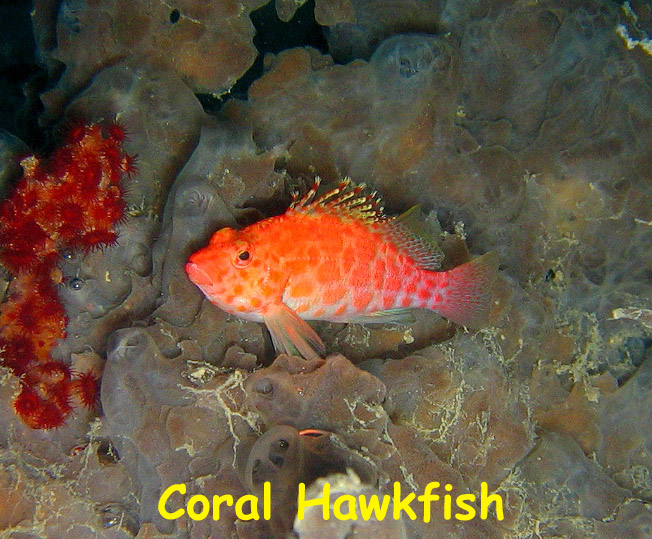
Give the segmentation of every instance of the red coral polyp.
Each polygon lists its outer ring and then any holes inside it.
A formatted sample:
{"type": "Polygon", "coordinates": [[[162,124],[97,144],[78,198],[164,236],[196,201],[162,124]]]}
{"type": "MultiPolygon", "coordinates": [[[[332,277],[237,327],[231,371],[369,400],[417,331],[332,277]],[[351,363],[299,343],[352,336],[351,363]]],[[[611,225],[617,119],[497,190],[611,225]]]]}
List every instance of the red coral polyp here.
{"type": "Polygon", "coordinates": [[[78,241],[79,247],[85,250],[91,250],[97,248],[102,248],[114,245],[117,243],[118,237],[118,233],[113,230],[103,230],[99,229],[97,230],[93,230],[81,235],[78,241]]]}
{"type": "Polygon", "coordinates": [[[67,416],[71,411],[70,407],[63,406],[55,399],[48,398],[48,396],[42,396],[33,386],[23,385],[21,392],[14,402],[14,408],[16,412],[25,422],[29,426],[36,429],[48,429],[57,428],[63,425],[67,416]]]}
{"type": "Polygon", "coordinates": [[[68,380],[51,385],[48,389],[48,400],[54,403],[67,417],[73,410],[72,400],[74,387],[72,383],[68,380]]]}
{"type": "Polygon", "coordinates": [[[1,254],[2,262],[9,271],[16,272],[33,269],[37,267],[39,261],[38,256],[34,253],[26,252],[23,250],[17,250],[9,248],[5,248],[1,254]]]}
{"type": "Polygon", "coordinates": [[[105,168],[100,160],[88,150],[79,155],[79,170],[75,177],[75,183],[79,185],[81,189],[87,193],[91,193],[98,189],[103,179],[106,172],[105,168]]]}
{"type": "Polygon", "coordinates": [[[40,324],[38,313],[29,303],[26,302],[19,305],[19,307],[16,312],[15,323],[22,332],[26,334],[32,334],[38,332],[40,324]]]}
{"type": "Polygon", "coordinates": [[[31,370],[30,374],[35,381],[41,382],[50,385],[59,384],[57,383],[70,381],[71,377],[71,372],[69,366],[60,361],[47,361],[36,366],[31,370]]]}
{"type": "Polygon", "coordinates": [[[99,393],[99,378],[90,372],[74,377],[65,363],[52,360],[51,353],[59,340],[65,338],[67,318],[56,288],[62,272],[55,270],[62,251],[75,247],[84,251],[116,244],[118,237],[117,226],[125,217],[126,208],[121,180],[124,174],[136,172],[135,158],[125,153],[121,146],[127,137],[125,129],[115,123],[107,125],[76,125],[70,129],[68,143],[55,151],[47,161],[41,161],[37,156],[28,156],[21,160],[23,175],[9,198],[0,204],[0,262],[16,276],[10,283],[6,301],[0,307],[0,363],[21,378],[21,392],[14,402],[15,411],[31,428],[48,429],[60,427],[72,411],[72,402],[76,399],[84,406],[90,408],[97,406],[99,393]]]}
{"type": "Polygon", "coordinates": [[[138,173],[137,162],[137,155],[132,155],[126,154],[123,160],[122,167],[122,171],[126,173],[129,176],[134,175],[138,173]]]}
{"type": "Polygon", "coordinates": [[[3,359],[2,364],[11,370],[17,376],[21,376],[27,372],[37,363],[37,359],[32,341],[28,338],[22,335],[0,336],[0,355],[3,359]]]}
{"type": "Polygon", "coordinates": [[[67,137],[70,144],[80,143],[87,134],[88,133],[88,129],[87,125],[82,123],[78,123],[70,127],[67,137]]]}
{"type": "Polygon", "coordinates": [[[121,142],[125,142],[128,138],[127,132],[125,128],[121,125],[114,122],[105,127],[108,132],[108,138],[109,138],[115,141],[121,142]]]}
{"type": "Polygon", "coordinates": [[[26,418],[37,415],[42,406],[43,401],[36,391],[32,387],[24,385],[21,392],[14,402],[14,407],[16,411],[21,417],[26,418]]]}
{"type": "Polygon", "coordinates": [[[64,312],[58,296],[55,284],[46,274],[40,274],[31,278],[28,284],[29,286],[26,290],[34,293],[43,309],[42,316],[58,316],[64,312]]]}
{"type": "Polygon", "coordinates": [[[16,190],[16,195],[7,205],[8,207],[13,208],[14,214],[14,218],[20,218],[25,219],[27,215],[31,214],[43,201],[41,194],[42,188],[36,181],[27,182],[23,180],[22,185],[19,183],[16,190]]]}
{"type": "Polygon", "coordinates": [[[88,214],[92,221],[95,225],[94,229],[112,229],[124,219],[126,207],[124,201],[120,195],[119,191],[114,191],[103,197],[101,207],[93,207],[88,209],[88,214]]]}
{"type": "Polygon", "coordinates": [[[70,411],[64,410],[54,402],[48,401],[45,400],[38,414],[29,418],[26,422],[29,426],[35,429],[44,429],[44,430],[57,428],[63,425],[70,411]]]}
{"type": "Polygon", "coordinates": [[[122,172],[122,166],[124,154],[121,152],[120,148],[112,144],[107,144],[100,150],[101,156],[105,161],[109,163],[111,169],[115,169],[122,172]]]}
{"type": "Polygon", "coordinates": [[[84,189],[80,184],[72,182],[65,182],[56,186],[53,191],[49,204],[54,205],[65,202],[74,203],[78,205],[85,205],[85,200],[84,189]]]}
{"type": "Polygon", "coordinates": [[[82,207],[77,202],[71,202],[65,201],[54,205],[54,211],[55,221],[62,239],[68,243],[74,238],[78,237],[79,231],[84,228],[85,222],[85,213],[82,207]]]}
{"type": "Polygon", "coordinates": [[[43,398],[31,387],[24,386],[22,391],[14,402],[14,408],[16,412],[29,427],[36,429],[51,429],[61,427],[65,422],[65,420],[70,411],[65,411],[59,406],[57,402],[43,398]]]}
{"type": "Polygon", "coordinates": [[[99,405],[100,387],[100,379],[91,372],[86,372],[80,374],[72,383],[73,390],[85,408],[94,409],[99,405]]]}
{"type": "Polygon", "coordinates": [[[57,178],[60,182],[68,175],[73,175],[79,170],[74,160],[73,151],[74,145],[57,149],[46,165],[50,178],[57,178]]]}
{"type": "Polygon", "coordinates": [[[21,220],[5,225],[0,235],[1,242],[0,247],[0,260],[11,273],[33,270],[38,266],[51,247],[48,234],[36,221],[25,221],[21,220]]]}

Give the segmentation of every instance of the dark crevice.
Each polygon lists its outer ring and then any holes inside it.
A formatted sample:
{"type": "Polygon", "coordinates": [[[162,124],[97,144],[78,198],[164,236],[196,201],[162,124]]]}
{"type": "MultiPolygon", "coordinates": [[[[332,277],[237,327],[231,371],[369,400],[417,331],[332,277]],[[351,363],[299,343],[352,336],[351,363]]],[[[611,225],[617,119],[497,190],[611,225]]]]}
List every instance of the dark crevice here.
{"type": "Polygon", "coordinates": [[[44,142],[40,130],[36,128],[38,115],[42,108],[38,93],[45,84],[48,75],[37,64],[35,55],[36,47],[30,16],[31,2],[21,0],[0,6],[0,19],[7,22],[0,33],[0,90],[3,106],[0,110],[0,127],[23,141],[31,147],[38,147],[44,142]]]}
{"type": "Polygon", "coordinates": [[[322,53],[328,53],[328,46],[322,28],[316,21],[314,15],[315,0],[308,0],[305,4],[298,8],[293,18],[287,22],[283,22],[277,17],[274,0],[252,12],[250,17],[256,30],[256,34],[253,41],[258,51],[258,56],[250,68],[234,85],[228,93],[221,96],[216,96],[209,94],[199,94],[198,98],[207,112],[217,112],[229,98],[246,100],[249,87],[256,80],[262,76],[264,56],[268,53],[277,54],[281,51],[297,47],[309,46],[318,50],[322,53]]]}

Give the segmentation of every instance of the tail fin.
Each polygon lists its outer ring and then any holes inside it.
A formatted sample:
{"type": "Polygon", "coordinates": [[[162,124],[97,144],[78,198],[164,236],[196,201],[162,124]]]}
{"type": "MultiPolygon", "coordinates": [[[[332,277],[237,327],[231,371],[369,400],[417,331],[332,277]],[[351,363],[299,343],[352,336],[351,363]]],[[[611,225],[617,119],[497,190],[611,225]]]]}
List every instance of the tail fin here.
{"type": "Polygon", "coordinates": [[[497,274],[498,264],[498,257],[496,252],[489,252],[449,271],[446,274],[450,283],[443,302],[437,309],[438,313],[458,324],[474,328],[479,328],[486,324],[491,306],[493,285],[497,274]]]}

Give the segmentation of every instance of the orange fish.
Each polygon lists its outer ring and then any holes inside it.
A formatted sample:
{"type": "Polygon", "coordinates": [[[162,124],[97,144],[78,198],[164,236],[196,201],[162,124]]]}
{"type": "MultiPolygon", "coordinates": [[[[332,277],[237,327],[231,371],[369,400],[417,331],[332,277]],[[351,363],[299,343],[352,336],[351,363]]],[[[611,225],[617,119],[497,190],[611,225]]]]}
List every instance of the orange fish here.
{"type": "Polygon", "coordinates": [[[497,270],[497,255],[491,252],[448,271],[439,271],[442,255],[430,242],[413,230],[415,212],[411,210],[396,218],[386,217],[377,194],[362,195],[364,185],[356,186],[348,179],[321,197],[315,198],[320,181],[317,177],[314,185],[301,200],[296,196],[285,214],[263,220],[241,230],[223,228],[213,235],[208,246],[193,254],[186,265],[187,274],[213,304],[227,312],[248,320],[266,323],[278,353],[299,353],[306,358],[318,357],[326,352],[323,342],[305,320],[375,323],[405,321],[413,308],[430,309],[458,324],[475,327],[485,322],[491,301],[491,289],[497,270]]]}

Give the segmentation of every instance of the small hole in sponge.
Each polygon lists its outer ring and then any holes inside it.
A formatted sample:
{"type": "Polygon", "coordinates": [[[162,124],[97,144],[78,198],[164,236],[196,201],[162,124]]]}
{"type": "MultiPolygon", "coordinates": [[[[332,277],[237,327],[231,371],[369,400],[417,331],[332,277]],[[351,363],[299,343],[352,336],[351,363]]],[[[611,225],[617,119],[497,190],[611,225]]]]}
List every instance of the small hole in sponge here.
{"type": "Polygon", "coordinates": [[[284,462],[284,458],[278,455],[271,454],[269,457],[270,462],[275,466],[279,468],[283,466],[284,462]]]}
{"type": "Polygon", "coordinates": [[[180,19],[180,13],[178,9],[173,9],[170,14],[169,19],[172,24],[173,24],[177,23],[180,19]]]}

